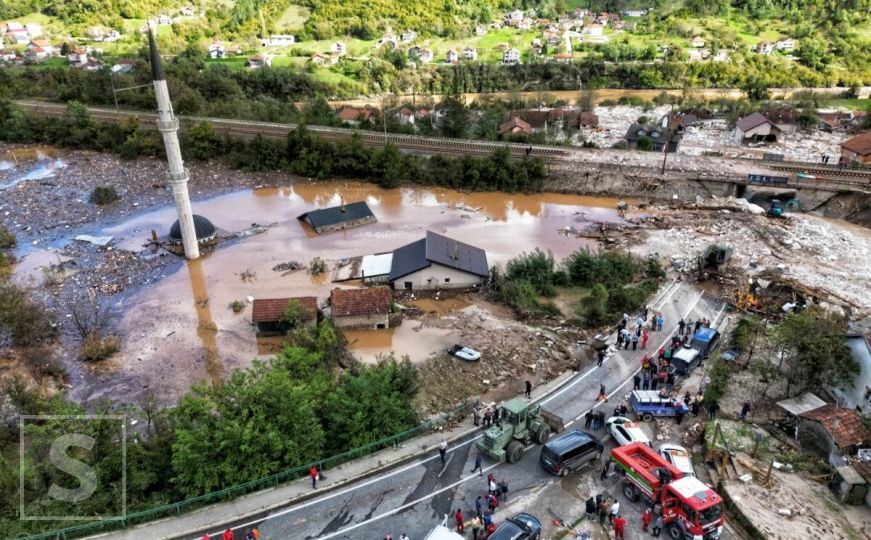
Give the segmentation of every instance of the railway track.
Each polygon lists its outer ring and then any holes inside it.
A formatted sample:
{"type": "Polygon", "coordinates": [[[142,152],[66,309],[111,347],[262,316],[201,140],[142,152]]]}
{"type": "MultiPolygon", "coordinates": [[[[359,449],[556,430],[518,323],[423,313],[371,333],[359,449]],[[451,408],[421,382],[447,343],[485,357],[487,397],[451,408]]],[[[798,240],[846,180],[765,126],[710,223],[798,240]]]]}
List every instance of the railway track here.
{"type": "Polygon", "coordinates": [[[797,163],[788,163],[766,162],[767,167],[778,170],[789,171],[799,173],[804,173],[828,177],[834,176],[838,177],[871,179],[871,170],[867,170],[847,169],[841,170],[836,166],[825,166],[821,164],[814,165],[797,163]]]}

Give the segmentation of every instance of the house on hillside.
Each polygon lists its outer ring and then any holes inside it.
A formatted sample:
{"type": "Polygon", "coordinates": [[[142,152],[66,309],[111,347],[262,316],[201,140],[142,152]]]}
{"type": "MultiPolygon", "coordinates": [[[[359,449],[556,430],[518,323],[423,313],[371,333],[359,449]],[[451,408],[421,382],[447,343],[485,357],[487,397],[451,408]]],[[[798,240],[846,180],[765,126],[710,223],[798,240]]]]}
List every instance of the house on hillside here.
{"type": "Polygon", "coordinates": [[[337,112],[338,118],[344,122],[353,126],[356,126],[363,122],[368,121],[374,117],[376,113],[376,109],[369,107],[355,107],[346,105],[341,107],[337,112]]]}
{"type": "Polygon", "coordinates": [[[159,15],[157,21],[158,25],[165,26],[167,26],[172,24],[172,18],[168,15],[164,14],[160,14],[162,15],[159,15]]]}
{"type": "Polygon", "coordinates": [[[331,44],[330,53],[341,56],[346,54],[346,45],[342,42],[335,42],[331,44]]]}
{"type": "Polygon", "coordinates": [[[628,130],[624,138],[630,148],[638,148],[640,141],[645,139],[649,140],[649,151],[662,152],[667,148],[666,153],[672,153],[677,151],[682,136],[679,131],[671,128],[665,128],[658,126],[647,126],[636,123],[633,123],[628,130]]]}
{"type": "Polygon", "coordinates": [[[487,29],[485,25],[479,24],[475,26],[475,34],[479,36],[483,36],[487,34],[487,29]]]}
{"type": "Polygon", "coordinates": [[[40,49],[44,52],[44,56],[39,56],[40,59],[51,57],[57,55],[59,51],[47,40],[43,39],[37,39],[29,42],[28,47],[28,51],[35,49],[40,49]]]}
{"type": "Polygon", "coordinates": [[[403,107],[398,111],[397,116],[397,120],[400,125],[414,125],[415,121],[415,112],[407,108],[403,107]]]}
{"type": "Polygon", "coordinates": [[[779,108],[761,111],[762,114],[784,134],[792,134],[796,132],[798,128],[798,119],[799,113],[797,109],[790,107],[783,107],[779,108]]]}
{"type": "Polygon", "coordinates": [[[584,26],[581,34],[592,37],[603,37],[603,26],[600,24],[592,24],[584,26]]]}
{"type": "Polygon", "coordinates": [[[417,35],[413,30],[407,29],[401,35],[401,39],[402,43],[407,44],[412,43],[416,39],[417,35]]]}
{"type": "Polygon", "coordinates": [[[190,17],[194,16],[194,12],[195,13],[193,8],[189,6],[184,6],[186,7],[182,7],[179,11],[179,14],[183,16],[190,17]]]}
{"type": "Polygon", "coordinates": [[[389,318],[392,302],[392,293],[388,287],[374,287],[358,289],[333,289],[330,298],[330,315],[334,326],[338,328],[361,328],[384,329],[389,328],[390,324],[389,318]]]}
{"type": "Polygon", "coordinates": [[[780,129],[772,122],[762,114],[758,112],[753,113],[738,119],[732,132],[732,139],[736,144],[740,144],[748,142],[776,142],[781,133],[780,129]]]}
{"type": "Polygon", "coordinates": [[[0,49],[0,62],[14,62],[17,57],[15,51],[11,50],[4,49],[0,49]]]}
{"type": "Polygon", "coordinates": [[[308,296],[306,297],[274,298],[266,299],[254,299],[252,307],[252,321],[256,326],[258,336],[281,335],[285,331],[283,318],[291,302],[295,302],[299,308],[299,325],[312,328],[316,326],[318,321],[319,311],[316,297],[308,296]]]}
{"type": "Polygon", "coordinates": [[[310,211],[298,216],[298,219],[308,224],[317,234],[322,234],[365,225],[377,222],[376,218],[364,200],[353,203],[310,211]]]}
{"type": "Polygon", "coordinates": [[[106,32],[104,27],[98,26],[93,26],[87,29],[87,35],[90,40],[97,42],[102,42],[104,38],[106,32]]]}
{"type": "Polygon", "coordinates": [[[67,56],[68,62],[71,67],[80,67],[84,65],[88,62],[88,55],[86,50],[81,48],[76,48],[70,50],[67,56]]]}
{"type": "Polygon", "coordinates": [[[110,43],[115,42],[120,40],[122,36],[120,32],[114,29],[109,29],[106,33],[104,37],[104,42],[110,43]]]}
{"type": "Polygon", "coordinates": [[[111,67],[111,72],[114,74],[125,74],[130,73],[133,69],[135,65],[135,61],[131,59],[122,59],[117,62],[111,67]]]}
{"type": "Polygon", "coordinates": [[[32,39],[41,37],[43,34],[43,29],[41,25],[37,23],[27,23],[23,26],[28,36],[32,39]]]}
{"type": "Polygon", "coordinates": [[[477,60],[477,48],[470,46],[468,46],[463,48],[463,59],[473,61],[477,60]]]}
{"type": "Polygon", "coordinates": [[[434,58],[434,54],[432,50],[427,48],[420,48],[417,55],[417,60],[423,63],[431,63],[434,58]]]}
{"type": "Polygon", "coordinates": [[[381,47],[387,45],[392,49],[395,49],[399,44],[399,38],[392,34],[386,34],[377,41],[376,46],[381,47]]]}
{"type": "Polygon", "coordinates": [[[638,18],[643,17],[647,14],[647,10],[643,9],[627,9],[622,12],[623,17],[629,17],[638,18]]]}
{"type": "Polygon", "coordinates": [[[508,135],[529,135],[533,133],[531,126],[528,123],[517,117],[511,117],[500,125],[498,129],[499,134],[503,136],[508,135]]]}
{"type": "Polygon", "coordinates": [[[273,58],[270,54],[260,54],[249,57],[247,64],[249,68],[258,69],[271,66],[273,58]]]}
{"type": "Polygon", "coordinates": [[[520,63],[520,51],[515,48],[508,48],[503,54],[503,65],[516,65],[520,63]]]}
{"type": "Polygon", "coordinates": [[[325,66],[336,65],[340,59],[339,55],[331,54],[324,54],[316,53],[311,57],[310,61],[316,65],[321,66],[325,66]]]}
{"type": "Polygon", "coordinates": [[[854,162],[865,165],[871,165],[871,131],[867,131],[853,137],[840,143],[841,151],[841,158],[844,163],[850,164],[854,162]]]}
{"type": "Polygon", "coordinates": [[[459,56],[456,50],[452,49],[448,49],[445,54],[445,62],[449,64],[454,64],[459,62],[459,56]]]}
{"type": "Polygon", "coordinates": [[[395,289],[413,290],[451,288],[467,288],[481,286],[489,277],[489,269],[485,251],[481,249],[427,230],[425,238],[394,250],[389,280],[395,289]]]}
{"type": "Polygon", "coordinates": [[[813,410],[799,414],[800,422],[797,430],[798,440],[802,447],[824,459],[835,468],[846,464],[845,458],[855,456],[858,448],[866,446],[871,440],[871,436],[861,417],[855,410],[843,407],[837,404],[827,404],[813,410]]]}
{"type": "Polygon", "coordinates": [[[220,41],[213,41],[208,48],[208,53],[210,58],[215,59],[221,59],[225,58],[226,54],[226,50],[224,44],[220,41]]]}
{"type": "Polygon", "coordinates": [[[263,46],[284,47],[292,45],[296,42],[295,36],[291,35],[281,34],[273,34],[267,38],[262,41],[263,46]]]}
{"type": "Polygon", "coordinates": [[[775,44],[771,42],[764,41],[760,41],[756,46],[754,50],[757,54],[770,55],[774,52],[775,48],[775,44]]]}
{"type": "Polygon", "coordinates": [[[785,38],[779,40],[775,42],[775,46],[778,51],[791,52],[796,48],[796,42],[791,38],[785,38]]]}
{"type": "Polygon", "coordinates": [[[554,61],[558,63],[565,64],[571,64],[573,60],[573,53],[564,52],[563,53],[559,53],[554,56],[554,61]]]}
{"type": "Polygon", "coordinates": [[[530,126],[532,132],[537,133],[547,130],[550,111],[530,110],[513,110],[506,113],[503,118],[503,123],[508,121],[511,118],[516,117],[521,119],[530,126]]]}
{"type": "Polygon", "coordinates": [[[545,30],[542,34],[542,39],[550,46],[554,47],[559,46],[562,40],[560,33],[556,31],[545,30]]]}
{"type": "Polygon", "coordinates": [[[516,10],[509,13],[507,17],[507,22],[511,25],[515,25],[524,19],[524,12],[520,10],[516,10]]]}
{"type": "Polygon", "coordinates": [[[703,48],[705,45],[705,39],[698,35],[693,37],[690,41],[690,46],[694,48],[703,48]]]}

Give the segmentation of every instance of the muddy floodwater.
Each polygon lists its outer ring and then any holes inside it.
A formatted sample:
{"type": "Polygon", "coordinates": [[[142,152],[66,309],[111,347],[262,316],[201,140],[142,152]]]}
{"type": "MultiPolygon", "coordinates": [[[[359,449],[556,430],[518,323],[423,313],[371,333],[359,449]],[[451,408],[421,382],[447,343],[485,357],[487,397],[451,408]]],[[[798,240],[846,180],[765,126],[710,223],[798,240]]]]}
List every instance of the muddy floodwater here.
{"type": "MultiPolygon", "coordinates": [[[[325,259],[332,269],[341,259],[392,250],[422,237],[428,229],[486,249],[489,265],[501,264],[522,252],[539,248],[551,250],[558,259],[585,245],[585,240],[560,232],[568,227],[579,228],[591,222],[620,221],[615,209],[618,200],[557,194],[511,195],[496,193],[465,193],[436,189],[382,190],[369,184],[338,182],[241,191],[193,203],[195,213],[208,217],[225,237],[249,228],[255,223],[268,227],[265,233],[228,241],[198,261],[182,263],[178,271],[127,296],[113,306],[119,316],[117,327],[124,349],[111,362],[111,375],[102,370],[95,394],[133,395],[148,389],[171,401],[198,380],[218,381],[234,368],[248,366],[253,358],[273,353],[280,343],[273,338],[257,338],[251,322],[251,299],[316,295],[322,306],[335,286],[360,286],[352,282],[332,283],[329,275],[311,276],[305,271],[272,270],[279,264],[294,261],[306,266],[315,255],[325,259]],[[376,224],[319,236],[296,218],[307,211],[343,202],[366,201],[378,220],[376,224]],[[236,300],[246,305],[240,313],[234,313],[229,306],[236,300]]],[[[346,333],[353,351],[362,361],[373,361],[378,354],[393,351],[419,362],[454,343],[451,331],[408,318],[400,327],[379,331],[354,331],[346,333]]],[[[154,231],[163,238],[176,218],[174,207],[168,207],[102,230],[98,234],[115,236],[114,248],[147,252],[143,246],[154,231]]],[[[460,299],[418,299],[409,303],[427,315],[446,317],[473,306],[460,299]]]]}

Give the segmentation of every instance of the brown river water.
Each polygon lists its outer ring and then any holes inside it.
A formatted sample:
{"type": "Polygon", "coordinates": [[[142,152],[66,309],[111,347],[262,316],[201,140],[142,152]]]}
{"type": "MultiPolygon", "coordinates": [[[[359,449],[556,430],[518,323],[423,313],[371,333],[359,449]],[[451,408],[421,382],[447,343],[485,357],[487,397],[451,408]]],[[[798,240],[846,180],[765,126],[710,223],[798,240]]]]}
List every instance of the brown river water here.
{"type": "MultiPolygon", "coordinates": [[[[114,374],[103,371],[97,394],[123,395],[149,389],[172,401],[198,380],[217,382],[234,368],[248,366],[253,358],[274,353],[281,340],[255,337],[248,299],[316,295],[323,306],[333,286],[358,286],[353,283],[332,284],[326,275],[313,277],[304,270],[290,273],[271,270],[281,262],[297,261],[306,266],[315,255],[325,259],[331,267],[344,258],[391,250],[421,238],[428,229],[486,249],[489,264],[502,264],[522,252],[540,248],[550,250],[558,260],[589,242],[560,232],[564,227],[581,227],[584,223],[621,220],[615,209],[618,200],[549,193],[538,194],[468,193],[439,189],[414,188],[383,190],[370,184],[335,182],[241,191],[193,203],[194,212],[208,217],[222,233],[229,234],[249,228],[254,223],[269,225],[267,232],[219,245],[217,249],[197,261],[185,263],[180,270],[124,298],[117,325],[124,347],[112,362],[114,374]],[[343,197],[346,202],[366,200],[378,220],[376,224],[318,236],[296,218],[307,210],[341,204],[343,197]],[[245,309],[236,315],[228,306],[235,300],[247,303],[245,309]]],[[[408,319],[398,328],[378,331],[351,331],[346,334],[352,350],[363,361],[373,361],[378,354],[392,351],[418,362],[453,344],[452,331],[408,319]]],[[[153,230],[163,237],[176,217],[174,208],[167,206],[99,232],[116,237],[116,248],[140,251],[153,230]]],[[[458,299],[440,300],[418,299],[410,304],[429,314],[450,315],[453,311],[475,308],[458,299]]]]}

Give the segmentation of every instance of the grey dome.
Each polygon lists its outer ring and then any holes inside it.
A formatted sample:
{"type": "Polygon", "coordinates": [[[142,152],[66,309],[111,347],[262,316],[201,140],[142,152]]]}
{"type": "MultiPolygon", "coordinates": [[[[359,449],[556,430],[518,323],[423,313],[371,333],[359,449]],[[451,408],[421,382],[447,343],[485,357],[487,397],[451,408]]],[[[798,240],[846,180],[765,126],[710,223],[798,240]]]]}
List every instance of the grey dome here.
{"type": "MultiPolygon", "coordinates": [[[[216,234],[216,227],[206,218],[199,215],[193,215],[193,219],[197,240],[199,242],[203,242],[214,238],[216,234]]],[[[177,219],[170,228],[169,237],[171,241],[178,242],[182,240],[179,221],[177,219]]]]}

